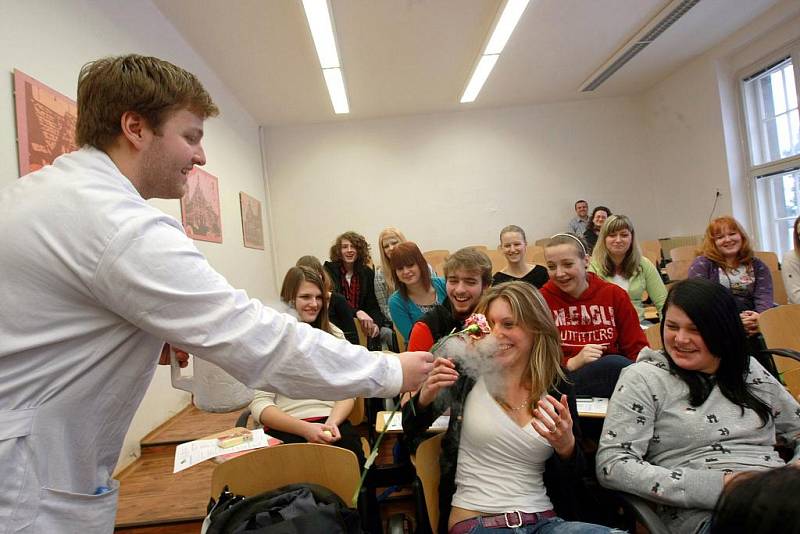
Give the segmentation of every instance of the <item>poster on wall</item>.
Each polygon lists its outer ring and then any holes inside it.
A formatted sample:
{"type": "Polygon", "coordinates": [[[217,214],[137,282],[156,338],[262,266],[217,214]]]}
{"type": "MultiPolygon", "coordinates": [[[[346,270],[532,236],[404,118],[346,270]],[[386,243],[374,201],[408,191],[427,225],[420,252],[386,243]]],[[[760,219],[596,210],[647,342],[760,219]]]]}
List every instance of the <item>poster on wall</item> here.
{"type": "Polygon", "coordinates": [[[220,203],[218,184],[218,178],[195,166],[187,177],[187,191],[180,201],[181,207],[182,223],[187,235],[193,239],[218,243],[222,243],[222,237],[220,203]]]}
{"type": "Polygon", "coordinates": [[[18,139],[19,171],[20,177],[50,164],[57,156],[79,149],[75,140],[75,128],[77,116],[77,106],[76,102],[16,69],[14,69],[14,85],[18,139]]]}
{"type": "Polygon", "coordinates": [[[240,192],[240,201],[244,246],[250,248],[264,250],[264,236],[261,212],[261,202],[243,192],[240,192]]]}

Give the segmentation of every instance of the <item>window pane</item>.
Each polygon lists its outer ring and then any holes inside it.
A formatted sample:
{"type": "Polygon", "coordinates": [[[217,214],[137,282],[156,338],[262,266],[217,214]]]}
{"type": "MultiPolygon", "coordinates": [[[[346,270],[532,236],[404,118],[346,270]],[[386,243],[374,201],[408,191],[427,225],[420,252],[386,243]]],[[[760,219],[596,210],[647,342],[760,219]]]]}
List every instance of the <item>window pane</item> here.
{"type": "Polygon", "coordinates": [[[784,79],[786,83],[786,91],[788,102],[788,108],[793,109],[798,107],[797,100],[797,95],[793,70],[793,66],[790,64],[783,69],[784,79]]]}
{"type": "Polygon", "coordinates": [[[791,137],[791,148],[788,155],[800,153],[800,118],[797,111],[799,110],[795,109],[788,114],[789,120],[789,125],[791,137]]]}
{"type": "Polygon", "coordinates": [[[758,215],[759,249],[775,251],[780,257],[787,251],[793,247],[792,236],[792,226],[795,219],[800,213],[800,171],[795,170],[757,178],[756,196],[758,215]]]}
{"type": "Polygon", "coordinates": [[[782,69],[770,74],[771,96],[775,115],[781,114],[786,112],[786,101],[784,89],[782,69]]]}

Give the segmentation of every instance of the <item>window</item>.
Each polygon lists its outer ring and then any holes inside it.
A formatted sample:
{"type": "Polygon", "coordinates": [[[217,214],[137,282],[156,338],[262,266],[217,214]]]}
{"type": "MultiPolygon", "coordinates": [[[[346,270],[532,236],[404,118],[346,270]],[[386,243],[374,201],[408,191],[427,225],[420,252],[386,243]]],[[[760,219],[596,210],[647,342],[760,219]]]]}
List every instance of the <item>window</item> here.
{"type": "Polygon", "coordinates": [[[800,113],[798,109],[798,81],[800,73],[796,72],[795,65],[800,65],[800,41],[789,47],[778,59],[754,69],[741,79],[742,106],[746,125],[749,161],[748,165],[753,194],[755,216],[759,249],[775,251],[780,257],[793,246],[792,235],[793,222],[800,213],[800,113]]]}

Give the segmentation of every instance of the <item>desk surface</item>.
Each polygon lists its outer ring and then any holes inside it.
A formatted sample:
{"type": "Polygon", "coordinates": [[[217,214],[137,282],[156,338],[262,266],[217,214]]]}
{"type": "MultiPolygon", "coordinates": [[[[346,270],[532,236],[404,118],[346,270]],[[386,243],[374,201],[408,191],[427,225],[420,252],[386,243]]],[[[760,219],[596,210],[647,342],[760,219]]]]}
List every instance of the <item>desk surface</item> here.
{"type": "MultiPolygon", "coordinates": [[[[375,424],[375,428],[378,433],[382,432],[388,423],[389,427],[387,431],[388,434],[402,434],[403,432],[401,422],[402,414],[399,410],[395,415],[391,422],[389,422],[389,417],[392,411],[381,411],[377,413],[375,424]]],[[[445,416],[441,416],[434,421],[433,425],[429,428],[429,432],[437,433],[446,431],[449,421],[449,415],[445,416]]]]}

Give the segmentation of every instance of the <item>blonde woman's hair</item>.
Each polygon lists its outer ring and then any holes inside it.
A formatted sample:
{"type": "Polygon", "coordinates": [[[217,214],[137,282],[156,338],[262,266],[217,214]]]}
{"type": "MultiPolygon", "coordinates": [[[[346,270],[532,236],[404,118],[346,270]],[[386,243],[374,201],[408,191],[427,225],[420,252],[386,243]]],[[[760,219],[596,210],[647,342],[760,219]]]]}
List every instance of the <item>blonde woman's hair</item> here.
{"type": "Polygon", "coordinates": [[[606,236],[625,230],[630,231],[632,239],[630,247],[624,257],[620,266],[621,275],[625,278],[630,279],[641,270],[641,253],[635,238],[635,230],[629,218],[624,215],[611,215],[606,221],[601,229],[597,242],[592,253],[593,260],[601,268],[600,276],[612,277],[616,274],[617,268],[612,259],[605,244],[606,236]]]}
{"type": "Polygon", "coordinates": [[[378,239],[378,246],[382,271],[383,271],[389,295],[394,292],[396,288],[393,280],[391,263],[389,259],[386,255],[383,249],[383,240],[390,237],[394,237],[398,239],[401,244],[407,241],[407,240],[403,233],[395,227],[387,227],[380,232],[378,239]]]}
{"type": "Polygon", "coordinates": [[[561,339],[550,310],[544,299],[535,287],[525,282],[512,281],[493,286],[486,290],[476,309],[476,313],[486,314],[491,303],[497,299],[504,299],[510,306],[515,324],[534,335],[533,345],[529,360],[529,365],[531,384],[531,395],[533,399],[539,399],[555,386],[559,379],[565,381],[566,377],[560,363],[562,359],[561,339]]]}

